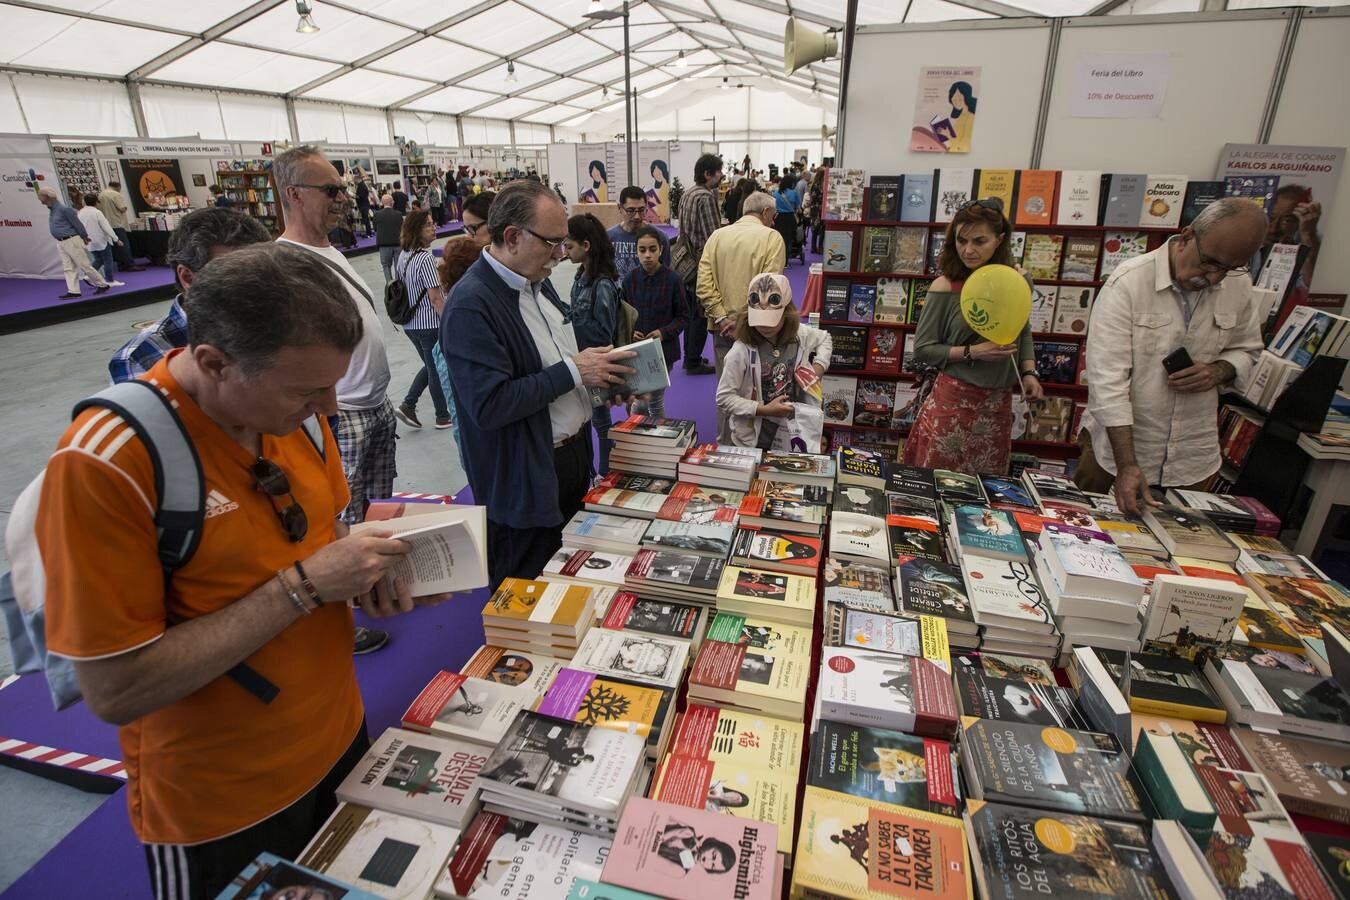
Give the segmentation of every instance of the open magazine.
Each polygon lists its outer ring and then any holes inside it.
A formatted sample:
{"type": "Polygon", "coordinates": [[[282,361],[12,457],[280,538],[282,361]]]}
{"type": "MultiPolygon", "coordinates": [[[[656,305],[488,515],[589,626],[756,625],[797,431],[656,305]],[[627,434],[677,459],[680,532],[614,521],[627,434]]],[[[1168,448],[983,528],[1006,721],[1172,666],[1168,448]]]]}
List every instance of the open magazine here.
{"type": "Polygon", "coordinates": [[[394,538],[407,541],[413,546],[412,552],[393,570],[393,574],[404,579],[414,597],[487,587],[489,580],[486,557],[486,514],[483,506],[435,506],[428,504],[389,504],[382,509],[372,506],[372,515],[380,517],[352,526],[351,533],[358,534],[374,530],[391,531],[394,538]]]}

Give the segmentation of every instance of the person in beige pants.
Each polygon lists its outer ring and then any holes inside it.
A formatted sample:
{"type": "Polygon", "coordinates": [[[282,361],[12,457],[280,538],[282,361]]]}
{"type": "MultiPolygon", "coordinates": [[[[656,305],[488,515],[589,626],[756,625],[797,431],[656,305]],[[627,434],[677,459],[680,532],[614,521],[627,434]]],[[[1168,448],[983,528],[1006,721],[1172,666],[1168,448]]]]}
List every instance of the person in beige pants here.
{"type": "Polygon", "coordinates": [[[87,252],[88,234],[75,211],[61,202],[56,191],[50,188],[44,188],[38,191],[39,201],[49,209],[49,231],[57,243],[68,290],[60,299],[72,299],[81,296],[80,286],[78,278],[82,275],[95,285],[96,293],[106,292],[111,287],[92,263],[87,252]]]}

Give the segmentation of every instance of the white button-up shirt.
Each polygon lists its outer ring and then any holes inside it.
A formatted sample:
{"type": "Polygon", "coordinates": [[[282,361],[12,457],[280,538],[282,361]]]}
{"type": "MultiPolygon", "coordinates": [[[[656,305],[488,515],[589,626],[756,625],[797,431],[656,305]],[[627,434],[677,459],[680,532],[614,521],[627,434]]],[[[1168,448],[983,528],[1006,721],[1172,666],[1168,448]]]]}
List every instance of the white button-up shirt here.
{"type": "Polygon", "coordinates": [[[1095,455],[1106,470],[1115,474],[1117,468],[1106,428],[1131,425],[1136,462],[1150,485],[1181,486],[1197,483],[1214,473],[1220,466],[1217,425],[1218,389],[1197,393],[1179,393],[1169,389],[1161,359],[1184,345],[1195,364],[1226,360],[1236,371],[1235,389],[1241,390],[1263,347],[1251,279],[1246,275],[1229,276],[1217,286],[1200,291],[1188,316],[1182,291],[1173,283],[1166,243],[1158,249],[1121,265],[1100,291],[1092,309],[1086,349],[1086,369],[1089,397],[1082,424],[1088,430],[1095,455]]]}
{"type": "Polygon", "coordinates": [[[563,315],[542,292],[542,282],[532,283],[494,258],[489,247],[482,253],[487,262],[508,287],[517,291],[520,312],[540,357],[543,369],[564,361],[573,377],[575,389],[553,400],[548,406],[554,444],[573,436],[592,418],[589,395],[582,386],[581,376],[571,357],[579,352],[572,324],[565,323],[563,315]]]}

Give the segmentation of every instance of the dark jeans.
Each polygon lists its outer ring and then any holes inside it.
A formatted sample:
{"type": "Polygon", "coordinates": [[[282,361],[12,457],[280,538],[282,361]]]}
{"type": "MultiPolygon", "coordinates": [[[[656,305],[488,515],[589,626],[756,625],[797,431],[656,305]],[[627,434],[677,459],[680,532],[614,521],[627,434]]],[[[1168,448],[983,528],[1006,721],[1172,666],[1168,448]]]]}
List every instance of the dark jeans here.
{"type": "Polygon", "coordinates": [[[774,226],[784,241],[786,257],[800,256],[800,249],[796,244],[796,214],[789,212],[777,212],[774,226]]]}
{"type": "Polygon", "coordinates": [[[369,205],[358,205],[358,214],[365,234],[368,235],[372,232],[371,213],[371,209],[369,205]]]}
{"type": "Polygon", "coordinates": [[[708,324],[703,305],[696,292],[696,285],[686,281],[686,295],[688,307],[683,343],[683,366],[687,371],[699,364],[708,335],[708,324]]]}
{"type": "Polygon", "coordinates": [[[396,245],[390,246],[386,246],[380,245],[378,250],[385,281],[387,283],[393,280],[393,266],[397,257],[400,248],[396,245]]]}
{"type": "Polygon", "coordinates": [[[430,209],[431,215],[434,222],[437,226],[443,225],[445,220],[445,208],[442,204],[437,206],[431,206],[430,209]]]}
{"type": "Polygon", "coordinates": [[[430,377],[436,372],[432,349],[439,340],[439,328],[415,329],[405,328],[405,333],[416,348],[423,365],[415,377],[403,402],[406,408],[415,410],[418,402],[424,390],[430,387],[433,405],[437,419],[449,419],[450,415],[439,377],[430,377]]]}
{"type": "Polygon", "coordinates": [[[819,221],[812,224],[811,233],[811,249],[813,253],[818,254],[823,253],[824,234],[824,225],[823,221],[819,221]]]}
{"type": "Polygon", "coordinates": [[[272,852],[285,859],[294,859],[337,807],[336,789],[370,746],[364,721],[355,738],[337,763],[311,791],[282,811],[242,831],[217,840],[195,845],[144,845],[152,892],[158,900],[174,897],[180,900],[208,900],[215,897],[261,852],[272,852]]]}
{"type": "Polygon", "coordinates": [[[116,262],[119,269],[124,270],[134,267],[135,263],[131,253],[131,243],[126,228],[113,228],[114,232],[121,242],[120,246],[112,245],[116,262]]]}
{"type": "Polygon", "coordinates": [[[106,281],[110,282],[114,280],[114,255],[115,245],[110,244],[101,250],[89,250],[89,254],[93,263],[94,267],[98,269],[106,281]]]}
{"type": "Polygon", "coordinates": [[[490,583],[495,586],[508,577],[535,579],[562,544],[561,534],[563,525],[582,508],[582,499],[588,489],[591,460],[590,428],[586,425],[570,443],[553,451],[562,521],[557,526],[528,528],[513,528],[488,519],[487,525],[490,583]]]}

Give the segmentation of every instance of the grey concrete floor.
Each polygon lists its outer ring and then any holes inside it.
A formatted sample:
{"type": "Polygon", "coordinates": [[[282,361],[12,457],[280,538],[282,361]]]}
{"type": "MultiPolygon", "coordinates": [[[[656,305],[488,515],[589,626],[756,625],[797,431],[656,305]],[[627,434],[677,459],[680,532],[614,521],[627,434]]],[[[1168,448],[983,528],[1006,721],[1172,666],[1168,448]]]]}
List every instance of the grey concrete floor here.
{"type": "MultiPolygon", "coordinates": [[[[0,459],[10,460],[0,471],[0,531],[4,528],[15,498],[41,469],[67,424],[73,404],[107,385],[107,362],[112,353],[136,332],[136,324],[162,317],[169,301],[158,302],[67,323],[0,336],[0,459]]],[[[0,834],[5,834],[6,853],[0,867],[0,891],[12,882],[104,800],[103,795],[85,795],[74,789],[0,767],[0,834]],[[50,828],[32,830],[35,809],[51,810],[50,828]]],[[[400,423],[397,490],[455,494],[467,484],[450,430],[438,431],[429,425],[417,430],[400,423]]],[[[421,364],[410,341],[385,319],[384,328],[392,376],[388,394],[394,403],[400,402],[421,364]]],[[[353,265],[379,299],[383,290],[383,278],[377,254],[354,257],[353,265]]],[[[552,278],[561,295],[568,296],[575,268],[564,260],[552,278]]],[[[0,678],[13,672],[7,635],[0,639],[0,678]]],[[[433,420],[429,394],[424,393],[419,407],[424,424],[433,420]]],[[[0,545],[0,572],[8,568],[7,556],[0,545]]]]}

